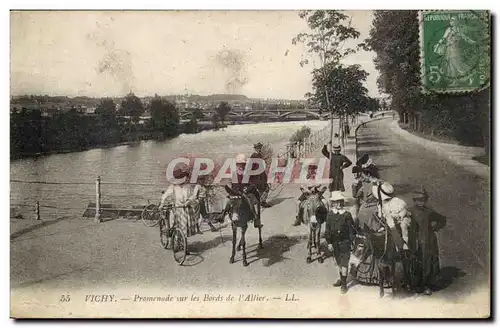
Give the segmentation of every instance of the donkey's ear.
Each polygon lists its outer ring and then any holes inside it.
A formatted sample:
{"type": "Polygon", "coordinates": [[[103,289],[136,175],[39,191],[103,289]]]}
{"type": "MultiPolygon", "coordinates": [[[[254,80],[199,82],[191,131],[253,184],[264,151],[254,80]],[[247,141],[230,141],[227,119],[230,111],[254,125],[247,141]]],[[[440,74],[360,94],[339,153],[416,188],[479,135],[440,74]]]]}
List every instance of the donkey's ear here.
{"type": "Polygon", "coordinates": [[[300,189],[303,194],[305,191],[306,191],[301,185],[300,189]]]}
{"type": "Polygon", "coordinates": [[[318,188],[319,193],[322,194],[327,190],[327,186],[322,186],[318,188]]]}

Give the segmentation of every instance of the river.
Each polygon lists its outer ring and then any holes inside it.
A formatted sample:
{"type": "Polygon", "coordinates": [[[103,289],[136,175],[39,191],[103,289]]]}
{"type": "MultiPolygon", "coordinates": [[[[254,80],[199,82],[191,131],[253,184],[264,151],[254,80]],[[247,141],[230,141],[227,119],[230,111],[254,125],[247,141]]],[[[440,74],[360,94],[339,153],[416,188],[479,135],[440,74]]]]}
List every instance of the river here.
{"type": "MultiPolygon", "coordinates": [[[[259,142],[269,142],[272,146],[275,154],[281,149],[285,150],[290,136],[304,125],[309,126],[313,132],[319,130],[329,123],[326,121],[299,121],[295,122],[279,122],[229,126],[223,130],[215,131],[204,131],[197,134],[185,134],[167,141],[144,141],[131,145],[125,145],[64,154],[56,154],[33,158],[10,161],[10,180],[57,182],[66,184],[35,184],[16,182],[10,182],[10,204],[26,204],[32,207],[36,200],[40,202],[42,216],[81,215],[89,202],[95,202],[95,178],[100,175],[102,183],[101,190],[102,195],[101,202],[127,207],[146,204],[148,200],[155,202],[159,200],[161,190],[165,188],[165,167],[172,159],[187,154],[207,157],[220,161],[240,153],[252,154],[253,144],[259,142]],[[135,183],[149,184],[151,185],[126,185],[135,183]]],[[[27,217],[33,217],[33,207],[28,208],[21,207],[21,213],[30,213],[27,217]]]]}

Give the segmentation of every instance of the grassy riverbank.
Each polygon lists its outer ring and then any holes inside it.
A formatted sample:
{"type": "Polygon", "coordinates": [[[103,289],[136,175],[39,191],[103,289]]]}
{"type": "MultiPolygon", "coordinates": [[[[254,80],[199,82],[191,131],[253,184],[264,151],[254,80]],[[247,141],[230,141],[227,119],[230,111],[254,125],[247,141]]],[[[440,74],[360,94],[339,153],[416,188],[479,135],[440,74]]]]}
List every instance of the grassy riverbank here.
{"type": "Polygon", "coordinates": [[[95,149],[110,148],[123,145],[128,145],[148,140],[165,141],[176,137],[181,134],[186,133],[192,134],[208,130],[214,130],[227,127],[228,124],[220,125],[215,129],[212,123],[204,122],[200,122],[195,132],[184,124],[178,129],[176,135],[171,136],[163,131],[149,131],[148,129],[129,132],[109,139],[103,142],[91,143],[93,144],[72,143],[66,144],[64,148],[48,150],[37,149],[37,151],[21,152],[11,151],[11,160],[14,160],[26,158],[34,158],[42,156],[46,156],[56,154],[60,154],[85,151],[95,149]]]}

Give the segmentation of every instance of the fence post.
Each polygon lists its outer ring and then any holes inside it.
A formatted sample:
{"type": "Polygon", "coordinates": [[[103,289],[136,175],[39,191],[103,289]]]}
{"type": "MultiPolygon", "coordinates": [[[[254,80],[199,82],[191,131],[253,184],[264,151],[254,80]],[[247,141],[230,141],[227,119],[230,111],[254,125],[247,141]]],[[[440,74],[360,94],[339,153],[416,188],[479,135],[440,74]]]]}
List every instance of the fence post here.
{"type": "Polygon", "coordinates": [[[98,176],[96,180],[96,206],[95,210],[96,210],[95,214],[95,218],[94,221],[97,222],[102,222],[100,215],[100,202],[101,198],[100,183],[100,176],[98,176]]]}
{"type": "Polygon", "coordinates": [[[36,201],[35,207],[36,219],[37,220],[41,220],[40,215],[40,208],[39,201],[36,201]]]}

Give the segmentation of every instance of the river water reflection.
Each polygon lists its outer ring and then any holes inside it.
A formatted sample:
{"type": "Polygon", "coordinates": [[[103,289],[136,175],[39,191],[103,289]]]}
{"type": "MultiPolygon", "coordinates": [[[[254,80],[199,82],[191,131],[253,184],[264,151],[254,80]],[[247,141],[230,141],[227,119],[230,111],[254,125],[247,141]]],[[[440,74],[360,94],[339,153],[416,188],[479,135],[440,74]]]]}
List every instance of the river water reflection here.
{"type": "Polygon", "coordinates": [[[160,196],[160,191],[165,188],[165,167],[174,158],[187,154],[211,158],[217,161],[222,161],[239,153],[251,154],[254,142],[270,142],[276,154],[280,148],[285,150],[290,136],[302,126],[307,125],[315,132],[329,123],[325,121],[300,121],[298,122],[283,122],[230,126],[220,131],[205,131],[198,134],[181,135],[174,139],[166,141],[143,141],[136,144],[97,149],[80,152],[45,156],[34,159],[24,159],[12,161],[10,165],[10,179],[19,180],[73,183],[85,183],[76,185],[72,184],[31,184],[11,182],[10,201],[14,204],[33,204],[38,200],[41,206],[53,206],[59,209],[42,208],[45,214],[62,215],[66,212],[71,215],[84,213],[80,209],[85,209],[88,203],[95,200],[95,178],[100,175],[102,182],[102,202],[128,207],[132,204],[145,204],[149,200],[157,202],[160,196]],[[123,183],[137,183],[152,184],[149,186],[131,186],[123,183]],[[62,210],[61,207],[70,207],[78,210],[62,210]]]}

